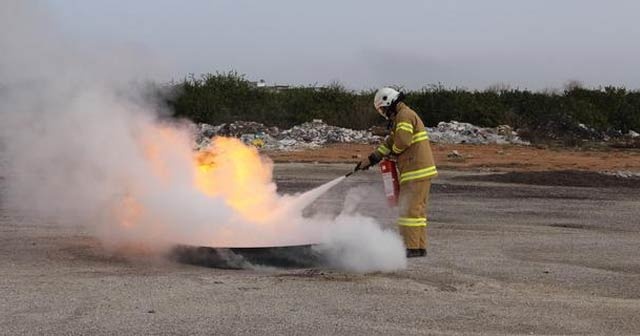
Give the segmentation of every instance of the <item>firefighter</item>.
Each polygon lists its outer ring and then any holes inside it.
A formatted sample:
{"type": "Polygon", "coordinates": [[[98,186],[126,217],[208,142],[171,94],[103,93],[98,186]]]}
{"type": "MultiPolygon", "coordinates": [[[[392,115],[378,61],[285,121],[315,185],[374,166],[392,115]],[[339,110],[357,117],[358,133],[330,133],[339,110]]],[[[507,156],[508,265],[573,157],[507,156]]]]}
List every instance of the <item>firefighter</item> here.
{"type": "Polygon", "coordinates": [[[423,122],[417,114],[403,102],[404,94],[392,88],[386,87],[377,91],[374,98],[374,107],[384,118],[390,121],[391,133],[379,147],[366,158],[357,164],[356,169],[367,169],[385,158],[396,159],[399,172],[400,191],[398,200],[399,214],[397,225],[406,247],[407,257],[424,257],[427,253],[427,235],[426,230],[428,223],[426,215],[429,192],[431,184],[431,178],[435,177],[437,173],[427,133],[423,122]]]}

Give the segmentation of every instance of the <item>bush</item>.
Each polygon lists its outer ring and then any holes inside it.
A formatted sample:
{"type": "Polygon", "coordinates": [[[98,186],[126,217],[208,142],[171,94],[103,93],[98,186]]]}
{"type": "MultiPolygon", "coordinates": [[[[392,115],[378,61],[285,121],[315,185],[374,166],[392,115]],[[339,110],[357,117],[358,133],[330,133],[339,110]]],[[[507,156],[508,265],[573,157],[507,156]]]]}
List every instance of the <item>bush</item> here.
{"type": "MultiPolygon", "coordinates": [[[[489,127],[505,124],[521,129],[534,140],[538,138],[561,138],[565,136],[579,136],[580,122],[603,132],[615,129],[624,132],[632,129],[640,131],[640,92],[613,87],[606,87],[602,89],[589,89],[574,85],[559,93],[502,88],[479,91],[446,88],[440,85],[432,85],[416,91],[407,92],[407,104],[417,111],[428,126],[433,126],[442,121],[454,120],[489,127]]],[[[362,130],[376,124],[385,124],[372,107],[373,91],[354,92],[336,82],[326,87],[295,87],[284,89],[258,87],[236,72],[229,72],[186,77],[181,83],[173,86],[172,94],[166,96],[166,100],[177,116],[212,124],[242,120],[256,121],[272,126],[287,127],[314,119],[321,119],[330,124],[362,130]]]]}

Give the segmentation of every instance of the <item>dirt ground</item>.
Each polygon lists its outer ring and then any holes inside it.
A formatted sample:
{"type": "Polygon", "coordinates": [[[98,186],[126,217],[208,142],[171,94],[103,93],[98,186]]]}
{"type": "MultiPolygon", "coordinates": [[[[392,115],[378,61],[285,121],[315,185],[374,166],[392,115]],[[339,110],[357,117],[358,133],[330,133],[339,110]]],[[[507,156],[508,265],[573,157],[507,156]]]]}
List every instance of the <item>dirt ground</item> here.
{"type": "MultiPolygon", "coordinates": [[[[462,170],[521,171],[567,170],[610,171],[640,171],[640,149],[619,149],[607,148],[584,150],[539,148],[531,146],[497,145],[469,145],[431,144],[438,167],[442,168],[462,170]],[[449,157],[453,151],[457,151],[460,157],[449,157]]],[[[338,163],[357,162],[360,158],[365,157],[376,147],[371,145],[335,144],[328,147],[304,151],[267,153],[277,162],[305,162],[338,163]]]]}
{"type": "MultiPolygon", "coordinates": [[[[427,258],[410,259],[408,269],[393,273],[353,274],[324,269],[276,270],[221,270],[181,264],[145,255],[125,254],[108,250],[82,229],[49,224],[46,219],[4,211],[0,215],[0,335],[44,334],[51,335],[86,334],[169,334],[298,335],[302,334],[397,335],[595,334],[640,335],[640,248],[640,194],[637,186],[603,185],[592,187],[540,185],[549,178],[512,181],[483,173],[443,170],[433,185],[430,209],[430,246],[427,258]]],[[[370,188],[372,197],[362,204],[360,211],[392,226],[394,212],[381,205],[379,174],[374,170],[352,176],[320,199],[310,211],[339,209],[349,188],[370,188]]],[[[275,175],[280,192],[304,191],[349,171],[351,164],[276,164],[275,175]]],[[[513,156],[529,149],[509,148],[513,156]]],[[[568,172],[577,180],[592,177],[568,172]]],[[[462,153],[479,153],[464,149],[462,153]]]]}

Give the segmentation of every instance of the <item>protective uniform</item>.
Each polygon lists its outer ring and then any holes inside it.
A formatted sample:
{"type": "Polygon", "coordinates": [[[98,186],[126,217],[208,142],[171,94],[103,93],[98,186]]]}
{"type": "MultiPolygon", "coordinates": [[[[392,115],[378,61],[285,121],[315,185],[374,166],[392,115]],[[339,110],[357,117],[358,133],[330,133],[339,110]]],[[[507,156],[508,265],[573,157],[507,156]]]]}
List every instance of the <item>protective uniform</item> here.
{"type": "Polygon", "coordinates": [[[393,121],[392,132],[376,150],[383,156],[387,156],[391,154],[397,155],[397,162],[399,173],[400,186],[399,207],[399,217],[397,223],[407,249],[426,249],[427,245],[426,237],[427,217],[426,219],[427,202],[431,183],[430,179],[438,174],[437,172],[427,132],[423,123],[417,114],[401,101],[396,106],[397,112],[393,121]]]}
{"type": "Polygon", "coordinates": [[[382,157],[396,155],[399,174],[400,189],[399,202],[399,216],[397,223],[407,249],[408,256],[417,256],[426,254],[427,240],[426,228],[428,224],[426,215],[429,192],[431,184],[430,179],[437,175],[437,172],[427,132],[423,123],[418,114],[401,101],[401,93],[389,88],[382,88],[376,95],[374,102],[376,108],[383,116],[392,118],[392,126],[391,133],[385,140],[365,162],[365,166],[377,163],[382,157]],[[415,252],[419,254],[410,255],[415,252]]]}

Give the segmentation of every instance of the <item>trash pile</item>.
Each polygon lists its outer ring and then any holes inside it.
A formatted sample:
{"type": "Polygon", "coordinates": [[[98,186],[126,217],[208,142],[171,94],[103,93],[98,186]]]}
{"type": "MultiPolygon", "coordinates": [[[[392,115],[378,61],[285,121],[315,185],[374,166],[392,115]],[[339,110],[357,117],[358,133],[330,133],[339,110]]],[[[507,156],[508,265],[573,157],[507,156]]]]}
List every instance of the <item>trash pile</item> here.
{"type": "Polygon", "coordinates": [[[284,139],[294,140],[300,142],[312,143],[318,146],[328,143],[353,143],[374,144],[380,141],[382,137],[373,135],[369,130],[355,130],[328,125],[321,120],[316,119],[312,122],[304,123],[300,125],[294,126],[291,129],[280,132],[280,137],[284,139]]]}
{"type": "Polygon", "coordinates": [[[626,170],[622,171],[605,171],[601,172],[602,174],[610,176],[614,176],[620,178],[640,178],[640,173],[626,170]]]}
{"type": "Polygon", "coordinates": [[[510,144],[529,145],[530,143],[522,140],[514,130],[509,125],[501,125],[495,128],[483,128],[467,123],[463,123],[455,121],[449,122],[441,122],[434,128],[427,128],[429,135],[431,141],[436,143],[459,144],[510,144]]]}
{"type": "MultiPolygon", "coordinates": [[[[258,122],[237,121],[232,123],[217,125],[199,124],[195,131],[197,135],[197,148],[203,148],[209,145],[211,138],[215,136],[229,136],[239,138],[245,143],[270,151],[284,151],[297,150],[321,147],[326,144],[335,143],[378,144],[383,140],[383,136],[378,131],[368,130],[356,130],[329,125],[316,118],[315,120],[298,125],[286,130],[281,130],[276,127],[268,127],[258,122]]],[[[517,134],[510,126],[504,125],[494,128],[482,128],[466,123],[452,122],[440,122],[436,128],[426,128],[432,142],[440,143],[459,144],[463,143],[474,144],[513,144],[528,145],[529,143],[520,139],[517,134]]]]}
{"type": "Polygon", "coordinates": [[[378,144],[384,137],[373,135],[369,130],[356,130],[328,125],[321,120],[316,119],[311,122],[307,122],[282,131],[275,127],[268,127],[260,123],[254,122],[237,121],[232,123],[214,126],[202,123],[198,125],[197,134],[197,148],[204,148],[210,143],[210,139],[215,136],[230,136],[240,138],[244,143],[253,145],[264,150],[282,151],[307,149],[320,147],[329,143],[378,144]]]}

